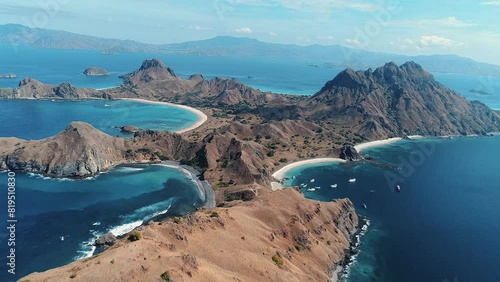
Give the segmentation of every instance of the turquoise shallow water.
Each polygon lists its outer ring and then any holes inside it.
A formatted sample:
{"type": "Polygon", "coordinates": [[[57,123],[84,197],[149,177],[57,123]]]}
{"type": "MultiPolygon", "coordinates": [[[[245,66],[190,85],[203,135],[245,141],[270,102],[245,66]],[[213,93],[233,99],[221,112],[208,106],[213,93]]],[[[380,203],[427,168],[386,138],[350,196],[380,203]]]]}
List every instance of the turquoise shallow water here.
{"type": "Polygon", "coordinates": [[[399,166],[400,170],[390,170],[369,164],[357,164],[348,166],[336,164],[310,166],[292,171],[286,176],[295,178],[287,183],[297,185],[315,179],[314,185],[323,187],[313,192],[304,191],[306,197],[324,201],[347,197],[352,200],[360,214],[365,215],[372,223],[362,242],[356,263],[352,266],[348,281],[358,282],[369,281],[437,281],[484,281],[500,281],[500,272],[497,263],[500,252],[500,221],[496,219],[500,213],[500,177],[498,173],[500,152],[500,137],[490,138],[459,138],[452,140],[434,140],[404,141],[384,147],[368,149],[365,153],[377,159],[399,166]],[[401,194],[394,191],[395,182],[401,185],[401,194]],[[357,178],[356,184],[347,184],[349,178],[357,178]],[[339,188],[333,189],[329,185],[337,183],[339,188]]]}
{"type": "Polygon", "coordinates": [[[52,101],[46,100],[42,101],[26,100],[0,100],[0,137],[16,137],[26,139],[37,139],[44,138],[54,135],[63,130],[73,121],[83,121],[91,124],[98,129],[113,136],[118,135],[125,137],[131,136],[121,133],[118,126],[133,125],[143,129],[176,131],[188,127],[197,122],[197,116],[191,112],[177,107],[128,101],[107,101],[102,100],[84,101],[52,101]]]}

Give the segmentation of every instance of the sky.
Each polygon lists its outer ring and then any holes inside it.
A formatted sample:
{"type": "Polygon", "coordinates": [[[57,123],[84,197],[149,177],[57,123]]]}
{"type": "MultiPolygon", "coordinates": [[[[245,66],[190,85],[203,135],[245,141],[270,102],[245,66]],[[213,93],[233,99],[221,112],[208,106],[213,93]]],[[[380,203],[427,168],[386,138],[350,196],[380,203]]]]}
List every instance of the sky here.
{"type": "Polygon", "coordinates": [[[22,1],[0,0],[0,24],[15,23],[39,28],[63,30],[83,34],[109,38],[128,39],[146,43],[172,43],[212,38],[221,35],[249,37],[267,42],[306,45],[318,44],[325,45],[341,45],[373,51],[411,55],[455,54],[484,62],[500,64],[500,1],[478,0],[311,0],[101,0],[28,0],[22,1]]]}

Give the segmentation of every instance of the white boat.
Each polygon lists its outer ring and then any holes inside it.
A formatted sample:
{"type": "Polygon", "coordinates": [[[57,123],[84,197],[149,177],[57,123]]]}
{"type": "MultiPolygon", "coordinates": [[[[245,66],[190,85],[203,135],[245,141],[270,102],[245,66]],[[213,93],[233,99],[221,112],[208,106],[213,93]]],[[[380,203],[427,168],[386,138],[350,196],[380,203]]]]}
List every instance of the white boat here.
{"type": "Polygon", "coordinates": [[[370,190],[370,193],[374,193],[376,191],[374,190],[370,190]]]}
{"type": "Polygon", "coordinates": [[[106,104],[105,103],[104,107],[110,107],[110,105],[106,104]]]}
{"type": "Polygon", "coordinates": [[[329,186],[332,188],[337,188],[338,185],[337,184],[333,184],[329,186]]]}
{"type": "Polygon", "coordinates": [[[365,209],[367,209],[367,205],[363,203],[364,210],[365,209]]]}
{"type": "Polygon", "coordinates": [[[309,192],[313,192],[317,190],[314,188],[308,188],[307,191],[309,192]]]}
{"type": "Polygon", "coordinates": [[[400,185],[396,185],[396,191],[399,192],[401,191],[400,185]]]}
{"type": "Polygon", "coordinates": [[[60,236],[60,240],[63,241],[64,241],[65,237],[64,236],[60,236]]]}
{"type": "Polygon", "coordinates": [[[321,189],[321,187],[317,186],[319,187],[314,187],[314,189],[317,189],[315,190],[320,189],[321,189]]]}
{"type": "Polygon", "coordinates": [[[352,178],[348,180],[348,183],[355,183],[356,182],[356,178],[352,178]]]}
{"type": "Polygon", "coordinates": [[[314,183],[315,181],[315,179],[311,179],[310,182],[310,183],[314,183]]]}

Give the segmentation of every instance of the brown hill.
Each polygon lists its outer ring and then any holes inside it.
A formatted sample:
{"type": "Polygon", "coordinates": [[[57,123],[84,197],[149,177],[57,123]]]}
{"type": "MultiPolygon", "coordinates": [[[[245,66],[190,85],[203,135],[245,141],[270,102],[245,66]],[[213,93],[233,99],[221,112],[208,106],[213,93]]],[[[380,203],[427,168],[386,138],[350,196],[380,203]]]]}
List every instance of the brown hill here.
{"type": "Polygon", "coordinates": [[[176,78],[174,71],[166,66],[160,59],[156,58],[151,60],[145,60],[139,69],[129,74],[122,76],[125,80],[126,84],[138,85],[149,82],[155,80],[166,80],[176,78]]]}
{"type": "Polygon", "coordinates": [[[337,124],[350,126],[354,132],[358,132],[372,139],[381,138],[389,136],[401,136],[415,134],[430,135],[482,134],[500,130],[500,115],[479,102],[469,102],[461,95],[445,87],[434,79],[432,75],[413,62],[408,62],[399,67],[393,63],[389,63],[384,66],[373,71],[355,71],[348,69],[340,73],[332,80],[326,83],[320,91],[303,104],[303,110],[309,118],[317,120],[332,120],[337,124]]]}
{"type": "Polygon", "coordinates": [[[64,83],[57,85],[44,84],[33,78],[25,78],[20,81],[18,88],[14,89],[0,89],[0,98],[15,99],[87,99],[91,98],[96,99],[105,99],[110,98],[105,94],[97,90],[90,88],[78,88],[68,83],[64,83]]]}
{"type": "Polygon", "coordinates": [[[137,97],[160,100],[179,103],[187,103],[191,105],[203,106],[222,105],[231,105],[243,103],[250,104],[262,104],[271,102],[280,103],[284,102],[286,99],[280,96],[262,92],[245,85],[234,79],[219,77],[211,80],[207,80],[201,75],[193,75],[186,80],[176,76],[173,70],[168,67],[159,59],[153,59],[143,61],[141,68],[129,74],[122,76],[125,80],[124,84],[120,87],[115,89],[104,91],[114,98],[137,97]]]}
{"type": "Polygon", "coordinates": [[[56,136],[45,139],[33,141],[28,141],[10,138],[6,139],[0,139],[2,146],[0,153],[0,169],[8,169],[16,171],[21,170],[27,172],[38,173],[53,177],[75,177],[77,178],[91,176],[95,175],[125,161],[123,154],[125,150],[125,139],[112,137],[99,131],[88,124],[80,122],[73,122],[63,131],[56,136]]]}
{"type": "Polygon", "coordinates": [[[172,281],[287,281],[330,281],[332,267],[342,262],[349,248],[349,240],[358,229],[358,218],[350,200],[339,200],[335,202],[318,202],[306,199],[292,188],[282,191],[270,192],[254,200],[227,209],[221,208],[203,212],[198,212],[175,223],[171,219],[167,222],[153,223],[138,229],[142,236],[140,240],[133,242],[123,239],[102,254],[41,273],[35,273],[23,278],[32,281],[161,281],[160,275],[167,272],[172,281]]]}

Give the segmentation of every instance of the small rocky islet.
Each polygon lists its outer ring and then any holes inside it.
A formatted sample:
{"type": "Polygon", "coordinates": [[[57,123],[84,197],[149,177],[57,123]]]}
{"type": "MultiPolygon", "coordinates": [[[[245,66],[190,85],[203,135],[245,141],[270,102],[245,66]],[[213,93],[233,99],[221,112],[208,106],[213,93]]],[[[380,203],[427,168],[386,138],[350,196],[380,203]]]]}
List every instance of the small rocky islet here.
{"type": "Polygon", "coordinates": [[[106,69],[97,67],[88,67],[83,73],[84,75],[89,76],[110,76],[111,74],[106,69]]]}

